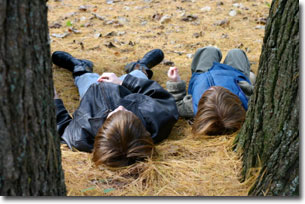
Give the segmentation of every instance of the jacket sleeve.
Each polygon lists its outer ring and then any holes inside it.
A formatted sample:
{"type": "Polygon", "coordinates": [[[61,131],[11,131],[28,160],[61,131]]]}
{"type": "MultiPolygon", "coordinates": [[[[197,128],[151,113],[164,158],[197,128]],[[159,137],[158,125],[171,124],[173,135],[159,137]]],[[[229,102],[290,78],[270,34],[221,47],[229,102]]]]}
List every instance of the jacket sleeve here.
{"type": "Polygon", "coordinates": [[[139,93],[148,96],[152,98],[161,99],[166,99],[172,97],[169,93],[156,82],[152,80],[149,80],[136,77],[133,76],[128,74],[123,81],[122,86],[126,87],[128,89],[132,92],[135,93],[139,93]]]}
{"type": "Polygon", "coordinates": [[[166,86],[167,89],[170,94],[172,94],[175,100],[179,114],[181,117],[190,118],[194,117],[194,114],[192,102],[192,96],[186,94],[186,85],[185,81],[181,80],[183,81],[177,82],[167,81],[166,86]]]}
{"type": "Polygon", "coordinates": [[[246,81],[242,81],[238,82],[238,84],[239,86],[245,94],[248,99],[249,99],[252,94],[253,94],[254,86],[250,84],[246,81]]]}
{"type": "Polygon", "coordinates": [[[62,136],[66,127],[68,126],[72,119],[68,112],[64,106],[63,101],[60,99],[54,99],[54,103],[56,108],[56,114],[57,130],[60,136],[62,136]]]}

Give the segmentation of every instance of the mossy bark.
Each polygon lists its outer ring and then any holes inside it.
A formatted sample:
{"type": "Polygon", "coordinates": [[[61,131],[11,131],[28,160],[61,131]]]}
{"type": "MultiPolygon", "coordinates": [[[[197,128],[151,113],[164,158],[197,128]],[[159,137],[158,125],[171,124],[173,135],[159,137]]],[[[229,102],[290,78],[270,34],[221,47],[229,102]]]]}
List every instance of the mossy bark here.
{"type": "Polygon", "coordinates": [[[53,102],[53,93],[52,70],[50,56],[50,48],[48,36],[47,8],[45,0],[26,0],[22,1],[14,0],[5,0],[0,2],[0,120],[0,191],[0,195],[4,196],[15,195],[19,196],[46,195],[65,195],[66,191],[61,163],[60,144],[60,139],[57,133],[56,128],[55,110],[53,102]]]}
{"type": "Polygon", "coordinates": [[[271,5],[270,11],[266,26],[264,41],[260,58],[259,69],[257,80],[255,87],[255,92],[250,101],[248,110],[246,120],[237,138],[237,148],[243,152],[243,176],[246,178],[252,167],[261,167],[260,174],[255,184],[251,189],[249,195],[279,195],[284,196],[299,195],[299,112],[300,108],[299,89],[299,2],[294,0],[274,0],[271,5]]]}

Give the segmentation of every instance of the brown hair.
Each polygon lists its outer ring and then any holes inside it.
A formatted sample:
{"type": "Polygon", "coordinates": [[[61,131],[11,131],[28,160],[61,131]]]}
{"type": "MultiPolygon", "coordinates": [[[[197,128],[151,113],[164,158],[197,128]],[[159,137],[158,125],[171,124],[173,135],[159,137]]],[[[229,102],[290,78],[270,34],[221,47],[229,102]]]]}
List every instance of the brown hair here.
{"type": "Polygon", "coordinates": [[[239,98],[234,94],[225,88],[217,86],[213,86],[204,93],[201,98],[198,105],[198,111],[195,117],[193,126],[191,131],[195,134],[206,135],[218,135],[229,134],[238,130],[242,125],[245,119],[245,115],[246,113],[239,98]]]}
{"type": "Polygon", "coordinates": [[[131,112],[127,111],[122,111],[120,110],[111,115],[109,118],[107,118],[102,126],[99,130],[95,138],[92,161],[97,165],[104,164],[108,166],[115,167],[126,166],[131,164],[139,160],[152,156],[154,149],[154,144],[150,135],[138,117],[131,112]]]}

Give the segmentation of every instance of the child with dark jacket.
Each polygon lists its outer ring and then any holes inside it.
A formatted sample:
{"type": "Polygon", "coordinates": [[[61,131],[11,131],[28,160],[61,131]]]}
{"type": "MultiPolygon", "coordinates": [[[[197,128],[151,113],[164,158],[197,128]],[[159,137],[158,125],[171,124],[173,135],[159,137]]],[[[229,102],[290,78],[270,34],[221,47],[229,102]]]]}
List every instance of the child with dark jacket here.
{"type": "Polygon", "coordinates": [[[76,59],[68,53],[59,51],[54,52],[52,56],[52,60],[54,64],[72,71],[75,83],[78,88],[81,100],[79,106],[71,118],[64,106],[62,100],[55,96],[57,123],[57,129],[63,141],[71,148],[75,148],[81,151],[93,152],[93,160],[97,165],[102,164],[115,167],[129,165],[137,161],[151,156],[154,150],[154,144],[159,142],[168,137],[172,128],[178,119],[178,111],[173,97],[155,81],[150,80],[153,74],[151,68],[161,62],[164,56],[163,51],[156,49],[145,54],[141,60],[126,65],[125,69],[128,74],[118,77],[113,73],[104,73],[100,76],[92,72],[93,62],[86,60],[76,59]]]}

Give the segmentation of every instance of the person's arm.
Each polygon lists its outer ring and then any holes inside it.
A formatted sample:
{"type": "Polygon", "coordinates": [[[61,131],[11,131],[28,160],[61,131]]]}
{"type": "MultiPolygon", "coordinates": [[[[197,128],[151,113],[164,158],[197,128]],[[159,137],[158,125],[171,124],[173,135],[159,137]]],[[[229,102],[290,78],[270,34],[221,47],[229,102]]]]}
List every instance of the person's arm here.
{"type": "Polygon", "coordinates": [[[59,135],[62,136],[66,127],[68,126],[72,119],[70,115],[66,109],[63,103],[63,102],[58,96],[55,89],[54,90],[54,101],[56,112],[56,116],[57,130],[59,135]]]}
{"type": "Polygon", "coordinates": [[[182,80],[181,79],[179,75],[178,70],[176,67],[170,67],[168,71],[168,75],[169,81],[167,81],[166,86],[169,93],[172,94],[175,99],[177,107],[179,114],[181,117],[190,118],[194,117],[194,114],[192,100],[192,96],[186,94],[186,82],[182,80]]]}
{"type": "Polygon", "coordinates": [[[238,84],[239,86],[246,95],[248,99],[249,99],[252,94],[253,94],[255,81],[256,81],[256,77],[254,73],[252,72],[250,72],[250,78],[251,84],[246,81],[242,81],[238,82],[238,84]]]}

